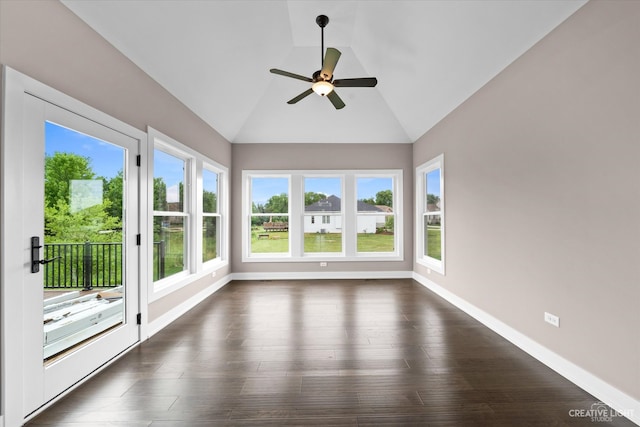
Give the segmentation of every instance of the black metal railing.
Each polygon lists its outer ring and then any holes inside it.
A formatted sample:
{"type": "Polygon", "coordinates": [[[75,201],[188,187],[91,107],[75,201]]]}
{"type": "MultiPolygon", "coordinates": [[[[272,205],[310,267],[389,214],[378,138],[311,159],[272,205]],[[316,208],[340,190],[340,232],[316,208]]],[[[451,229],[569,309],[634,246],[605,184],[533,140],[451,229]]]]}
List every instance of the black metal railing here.
{"type": "Polygon", "coordinates": [[[166,277],[165,271],[166,271],[165,265],[166,253],[166,245],[164,239],[158,242],[154,242],[153,247],[153,261],[154,265],[153,272],[153,281],[156,281],[165,277],[166,277]]]}
{"type": "MultiPolygon", "coordinates": [[[[44,245],[44,258],[49,259],[59,257],[59,259],[44,266],[44,289],[50,289],[77,288],[88,289],[95,287],[116,287],[123,284],[122,275],[123,258],[122,243],[87,243],[52,243],[44,245]]],[[[162,278],[165,274],[165,248],[164,241],[154,242],[154,274],[162,278]]]]}

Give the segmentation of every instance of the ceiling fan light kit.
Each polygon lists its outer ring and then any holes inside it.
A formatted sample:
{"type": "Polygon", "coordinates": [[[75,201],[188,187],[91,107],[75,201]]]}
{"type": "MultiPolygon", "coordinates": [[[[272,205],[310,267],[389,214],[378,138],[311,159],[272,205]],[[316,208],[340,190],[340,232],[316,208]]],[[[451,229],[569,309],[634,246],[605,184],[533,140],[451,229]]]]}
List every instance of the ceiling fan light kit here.
{"type": "Polygon", "coordinates": [[[312,86],[312,90],[317,94],[321,96],[325,96],[329,94],[334,88],[333,84],[327,81],[316,81],[312,86]]]}
{"type": "Polygon", "coordinates": [[[325,15],[320,15],[316,18],[316,22],[321,29],[321,69],[315,72],[311,78],[297,74],[277,69],[270,69],[271,73],[280,75],[312,83],[312,87],[299,95],[288,101],[288,104],[294,104],[314,92],[321,96],[326,96],[337,110],[344,108],[345,104],[335,91],[334,87],[375,87],[378,80],[374,77],[333,80],[333,73],[341,55],[341,52],[334,48],[327,48],[325,54],[324,43],[324,27],[329,23],[329,18],[325,15]]]}

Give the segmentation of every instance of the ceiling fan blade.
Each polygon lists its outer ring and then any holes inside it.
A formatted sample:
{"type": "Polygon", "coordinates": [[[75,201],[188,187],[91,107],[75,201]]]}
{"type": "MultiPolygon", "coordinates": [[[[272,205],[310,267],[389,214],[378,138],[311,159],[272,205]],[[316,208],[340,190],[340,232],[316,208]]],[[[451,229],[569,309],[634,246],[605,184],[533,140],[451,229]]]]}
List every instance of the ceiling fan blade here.
{"type": "Polygon", "coordinates": [[[341,98],[340,98],[335,91],[330,91],[330,93],[326,95],[329,99],[336,109],[341,109],[345,107],[345,105],[341,98]]]}
{"type": "Polygon", "coordinates": [[[287,102],[289,104],[294,104],[306,97],[312,93],[313,93],[313,90],[311,88],[309,89],[297,96],[287,102]]]}
{"type": "Polygon", "coordinates": [[[365,78],[360,78],[340,79],[333,81],[333,85],[337,87],[375,87],[377,83],[377,79],[374,77],[369,77],[365,78]]]}
{"type": "Polygon", "coordinates": [[[323,67],[321,71],[321,75],[325,80],[329,80],[332,78],[334,70],[341,55],[341,52],[334,48],[327,48],[324,59],[323,63],[323,67]]]}
{"type": "Polygon", "coordinates": [[[312,82],[313,81],[311,78],[297,74],[273,68],[274,69],[270,69],[270,72],[276,74],[301,80],[308,82],[312,82]]]}

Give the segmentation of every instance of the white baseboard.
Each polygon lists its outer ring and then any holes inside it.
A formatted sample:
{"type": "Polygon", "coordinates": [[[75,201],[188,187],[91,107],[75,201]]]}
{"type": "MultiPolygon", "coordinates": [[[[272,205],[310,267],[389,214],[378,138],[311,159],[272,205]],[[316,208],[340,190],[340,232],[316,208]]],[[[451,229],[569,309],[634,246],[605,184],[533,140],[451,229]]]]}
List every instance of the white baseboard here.
{"type": "Polygon", "coordinates": [[[233,280],[312,280],[316,279],[320,280],[327,279],[390,279],[413,278],[413,271],[366,271],[362,272],[346,271],[344,272],[336,271],[334,272],[280,272],[240,273],[232,273],[233,280]]]}
{"type": "Polygon", "coordinates": [[[220,289],[232,280],[232,275],[227,275],[214,283],[210,286],[165,313],[153,321],[148,323],[147,329],[147,337],[143,337],[142,341],[151,337],[170,324],[208,297],[220,289]]]}
{"type": "Polygon", "coordinates": [[[632,397],[607,383],[601,379],[559,355],[480,309],[423,276],[414,272],[413,279],[454,305],[509,341],[530,355],[612,408],[625,416],[633,422],[640,425],[640,402],[632,397]]]}

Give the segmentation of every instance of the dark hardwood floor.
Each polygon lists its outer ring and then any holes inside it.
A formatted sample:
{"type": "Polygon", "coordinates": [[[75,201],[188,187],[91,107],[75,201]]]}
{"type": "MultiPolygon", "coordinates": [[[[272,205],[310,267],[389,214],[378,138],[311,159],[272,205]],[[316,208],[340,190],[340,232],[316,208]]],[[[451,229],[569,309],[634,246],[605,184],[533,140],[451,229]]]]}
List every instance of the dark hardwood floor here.
{"type": "Polygon", "coordinates": [[[599,401],[412,280],[327,280],[319,281],[234,281],[31,421],[28,426],[191,426],[406,426],[555,426],[634,425],[625,418],[614,417],[611,422],[593,422],[591,418],[571,416],[577,410],[588,410],[599,401]]]}

